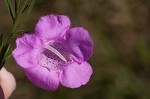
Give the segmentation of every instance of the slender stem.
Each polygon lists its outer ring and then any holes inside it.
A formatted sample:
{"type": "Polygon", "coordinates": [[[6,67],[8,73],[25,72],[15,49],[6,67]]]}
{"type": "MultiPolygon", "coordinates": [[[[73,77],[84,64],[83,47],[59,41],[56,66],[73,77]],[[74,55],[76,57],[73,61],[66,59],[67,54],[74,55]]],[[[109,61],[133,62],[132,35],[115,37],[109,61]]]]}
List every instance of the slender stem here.
{"type": "Polygon", "coordinates": [[[12,28],[9,35],[7,39],[7,43],[9,43],[11,41],[12,37],[14,37],[16,30],[19,20],[19,17],[22,12],[22,11],[26,5],[28,1],[29,0],[25,0],[22,7],[21,6],[21,10],[17,13],[19,14],[16,14],[16,16],[14,20],[14,22],[12,26],[12,28]]]}
{"type": "Polygon", "coordinates": [[[7,39],[7,43],[8,43],[12,40],[11,39],[15,32],[19,21],[19,13],[16,17],[12,26],[12,28],[9,35],[7,39]]]}
{"type": "Polygon", "coordinates": [[[18,14],[16,17],[16,19],[13,25],[11,33],[13,34],[15,31],[17,27],[19,16],[18,14]]]}

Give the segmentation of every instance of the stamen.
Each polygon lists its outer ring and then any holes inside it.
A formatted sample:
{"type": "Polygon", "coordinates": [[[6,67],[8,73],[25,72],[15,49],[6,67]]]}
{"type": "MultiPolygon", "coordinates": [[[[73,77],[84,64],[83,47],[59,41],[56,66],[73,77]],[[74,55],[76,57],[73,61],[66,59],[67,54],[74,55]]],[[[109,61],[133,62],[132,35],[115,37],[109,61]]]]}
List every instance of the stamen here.
{"type": "Polygon", "coordinates": [[[54,53],[60,58],[64,61],[67,62],[66,58],[59,52],[54,48],[50,46],[47,44],[45,44],[45,48],[53,52],[54,53]]]}

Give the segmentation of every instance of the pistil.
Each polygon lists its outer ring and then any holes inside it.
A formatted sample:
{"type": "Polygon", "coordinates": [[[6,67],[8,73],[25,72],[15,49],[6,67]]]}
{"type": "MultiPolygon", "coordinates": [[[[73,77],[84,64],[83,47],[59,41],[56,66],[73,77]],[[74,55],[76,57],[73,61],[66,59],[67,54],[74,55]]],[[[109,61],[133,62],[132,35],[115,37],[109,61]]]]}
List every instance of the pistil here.
{"type": "Polygon", "coordinates": [[[55,54],[61,59],[66,62],[67,62],[66,58],[58,51],[54,48],[49,45],[48,44],[47,42],[44,47],[49,50],[55,54]]]}

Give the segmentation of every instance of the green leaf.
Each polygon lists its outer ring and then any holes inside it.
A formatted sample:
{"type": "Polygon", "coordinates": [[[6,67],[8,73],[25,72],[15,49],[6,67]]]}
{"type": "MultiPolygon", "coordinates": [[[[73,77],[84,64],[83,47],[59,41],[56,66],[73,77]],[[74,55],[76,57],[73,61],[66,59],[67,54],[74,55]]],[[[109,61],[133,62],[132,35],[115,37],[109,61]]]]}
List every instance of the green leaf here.
{"type": "Polygon", "coordinates": [[[4,65],[6,60],[11,56],[11,49],[10,44],[5,44],[7,45],[3,45],[1,50],[0,51],[0,69],[1,67],[2,66],[4,65]]]}
{"type": "Polygon", "coordinates": [[[13,21],[14,23],[15,17],[12,10],[10,6],[9,7],[9,11],[13,21]]]}
{"type": "Polygon", "coordinates": [[[17,0],[17,4],[18,2],[17,6],[19,7],[17,7],[19,12],[20,7],[20,0],[17,0]]]}
{"type": "Polygon", "coordinates": [[[20,11],[22,13],[25,11],[26,7],[28,4],[27,5],[28,1],[29,0],[25,0],[22,7],[20,11]]]}
{"type": "Polygon", "coordinates": [[[11,46],[10,48],[10,44],[6,44],[6,50],[5,54],[6,56],[8,52],[9,53],[11,46]]]}
{"type": "Polygon", "coordinates": [[[3,58],[6,60],[8,60],[11,56],[11,52],[7,53],[7,55],[3,58]]]}
{"type": "Polygon", "coordinates": [[[9,0],[5,0],[6,5],[9,11],[11,17],[14,23],[15,17],[15,16],[12,4],[11,3],[9,0]]]}
{"type": "Polygon", "coordinates": [[[9,4],[8,0],[5,0],[6,5],[9,11],[9,4]]]}
{"type": "Polygon", "coordinates": [[[29,6],[30,5],[26,5],[26,6],[21,13],[24,13],[25,11],[29,6]]]}
{"type": "Polygon", "coordinates": [[[17,0],[15,0],[15,13],[17,16],[18,8],[18,4],[17,0]]]}
{"type": "Polygon", "coordinates": [[[6,46],[2,46],[2,48],[0,52],[0,65],[2,65],[5,60],[4,61],[4,57],[6,50],[7,47],[6,46]]]}
{"type": "MultiPolygon", "coordinates": [[[[22,8],[21,9],[22,13],[26,10],[27,10],[23,21],[21,26],[20,27],[20,28],[24,28],[23,27],[26,23],[29,17],[34,5],[35,1],[36,0],[31,0],[29,5],[28,3],[27,5],[28,1],[29,0],[26,0],[24,3],[22,8]]],[[[14,34],[13,37],[15,36],[14,34]]]]}
{"type": "Polygon", "coordinates": [[[28,19],[33,8],[35,1],[36,0],[31,0],[30,5],[29,3],[28,11],[27,12],[23,23],[27,23],[26,22],[28,19]]]}
{"type": "Polygon", "coordinates": [[[15,15],[19,14],[18,13],[18,4],[17,0],[15,0],[15,15]]]}
{"type": "Polygon", "coordinates": [[[7,43],[6,48],[7,46],[6,51],[4,56],[4,60],[7,60],[11,55],[11,50],[12,52],[10,44],[8,44],[7,43]]]}
{"type": "Polygon", "coordinates": [[[19,14],[20,6],[20,0],[15,0],[15,15],[17,16],[19,14]]]}

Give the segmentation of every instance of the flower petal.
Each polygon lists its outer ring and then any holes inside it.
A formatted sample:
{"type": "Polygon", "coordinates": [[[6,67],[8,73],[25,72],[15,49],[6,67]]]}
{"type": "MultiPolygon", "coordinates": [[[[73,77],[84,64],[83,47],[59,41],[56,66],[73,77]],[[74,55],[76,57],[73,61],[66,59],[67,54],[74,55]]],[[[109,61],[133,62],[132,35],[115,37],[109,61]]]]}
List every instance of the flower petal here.
{"type": "Polygon", "coordinates": [[[3,67],[0,71],[0,87],[2,87],[4,96],[6,97],[4,98],[1,97],[2,93],[0,93],[0,99],[8,99],[9,97],[16,88],[16,81],[13,75],[9,72],[3,67]]]}
{"type": "Polygon", "coordinates": [[[72,88],[77,88],[81,86],[81,85],[85,85],[89,80],[92,74],[92,72],[93,72],[91,67],[89,63],[85,62],[81,64],[79,64],[75,62],[76,63],[73,63],[69,65],[65,68],[63,68],[63,70],[61,74],[60,75],[60,80],[61,84],[67,87],[72,88]]]}
{"type": "Polygon", "coordinates": [[[17,39],[16,42],[16,47],[12,53],[16,61],[22,68],[26,68],[36,66],[38,61],[38,57],[42,49],[41,50],[42,46],[41,48],[42,45],[40,40],[36,35],[30,34],[26,34],[22,37],[17,39]]]}
{"type": "Polygon", "coordinates": [[[67,30],[69,29],[70,25],[70,21],[68,17],[67,16],[59,15],[47,15],[49,16],[45,16],[41,17],[35,28],[36,35],[40,38],[45,41],[46,39],[46,41],[53,38],[55,38],[59,35],[58,34],[62,33],[61,34],[67,30]]]}
{"type": "Polygon", "coordinates": [[[88,32],[88,31],[83,28],[79,27],[75,27],[77,28],[73,28],[67,31],[66,34],[66,39],[70,46],[71,46],[70,50],[73,58],[78,62],[81,63],[88,60],[89,58],[90,57],[91,57],[93,50],[92,52],[93,48],[93,42],[88,32]]]}
{"type": "Polygon", "coordinates": [[[50,71],[46,68],[44,67],[40,67],[40,66],[38,67],[33,67],[25,69],[25,73],[29,80],[31,80],[31,82],[35,84],[37,86],[46,90],[55,90],[57,89],[59,85],[59,81],[58,76],[56,73],[57,72],[50,71]]]}

